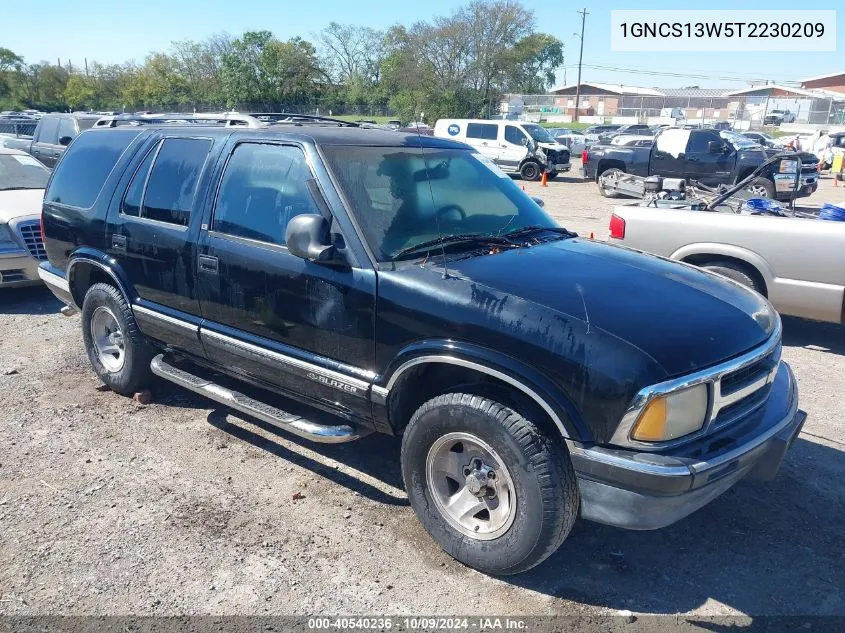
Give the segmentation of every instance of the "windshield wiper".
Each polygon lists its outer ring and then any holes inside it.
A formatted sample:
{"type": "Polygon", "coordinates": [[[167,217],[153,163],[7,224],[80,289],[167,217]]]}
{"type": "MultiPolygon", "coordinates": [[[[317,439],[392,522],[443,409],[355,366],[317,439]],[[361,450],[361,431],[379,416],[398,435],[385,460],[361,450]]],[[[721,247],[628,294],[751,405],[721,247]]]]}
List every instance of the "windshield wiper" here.
{"type": "Polygon", "coordinates": [[[443,236],[422,242],[402,249],[393,255],[394,260],[415,252],[432,250],[435,247],[441,247],[452,244],[458,244],[463,243],[476,246],[480,245],[484,246],[491,245],[510,247],[516,246],[511,241],[503,237],[491,235],[479,234],[457,234],[443,236]]]}
{"type": "Polygon", "coordinates": [[[577,234],[562,227],[551,227],[535,225],[524,226],[502,234],[502,237],[510,238],[519,237],[545,232],[549,232],[557,234],[563,237],[577,237],[577,234]]]}

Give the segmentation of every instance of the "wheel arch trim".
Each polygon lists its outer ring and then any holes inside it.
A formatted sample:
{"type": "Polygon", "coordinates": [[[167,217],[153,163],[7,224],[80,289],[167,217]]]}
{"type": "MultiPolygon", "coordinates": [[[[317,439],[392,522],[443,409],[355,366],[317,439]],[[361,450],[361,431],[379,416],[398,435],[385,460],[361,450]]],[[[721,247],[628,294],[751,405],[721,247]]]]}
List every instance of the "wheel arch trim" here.
{"type": "Polygon", "coordinates": [[[715,257],[722,256],[740,260],[755,268],[761,276],[768,287],[776,277],[766,259],[753,251],[735,245],[719,243],[693,243],[680,247],[671,254],[668,258],[679,261],[683,261],[693,256],[711,255],[715,257]]]}
{"type": "MultiPolygon", "coordinates": [[[[74,269],[78,264],[83,263],[90,265],[106,273],[114,282],[115,287],[123,296],[128,305],[132,308],[134,303],[127,288],[128,285],[120,271],[115,270],[115,267],[107,260],[105,255],[94,252],[83,252],[71,256],[66,275],[71,296],[74,298],[74,302],[77,303],[74,289],[74,269]]],[[[82,307],[77,304],[77,309],[82,307]]]]}
{"type": "Polygon", "coordinates": [[[371,390],[374,396],[386,402],[388,396],[402,375],[411,368],[424,364],[439,363],[459,366],[479,372],[505,382],[525,394],[541,407],[555,425],[563,437],[569,439],[571,435],[560,415],[551,404],[530,385],[501,370],[480,362],[451,354],[429,353],[409,359],[397,367],[384,387],[374,385],[371,390]]]}

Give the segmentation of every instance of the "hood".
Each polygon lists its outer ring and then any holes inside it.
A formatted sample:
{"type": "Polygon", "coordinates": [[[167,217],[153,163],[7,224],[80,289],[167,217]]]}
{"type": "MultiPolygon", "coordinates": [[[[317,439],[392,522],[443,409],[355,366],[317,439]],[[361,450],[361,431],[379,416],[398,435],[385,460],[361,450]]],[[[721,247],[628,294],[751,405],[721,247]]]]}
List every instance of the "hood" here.
{"type": "Polygon", "coordinates": [[[583,321],[588,332],[600,329],[636,347],[660,365],[669,377],[681,375],[727,360],[763,343],[774,330],[778,316],[765,299],[735,283],[692,267],[621,247],[575,238],[451,262],[448,270],[471,280],[583,321]]]}
{"type": "Polygon", "coordinates": [[[44,194],[44,189],[29,189],[23,190],[0,191],[0,222],[7,223],[14,219],[24,216],[35,215],[40,215],[42,207],[42,202],[44,194]]]}
{"type": "Polygon", "coordinates": [[[559,151],[564,151],[569,152],[569,148],[565,145],[560,143],[556,143],[540,142],[538,141],[536,145],[542,149],[545,149],[559,151]]]}

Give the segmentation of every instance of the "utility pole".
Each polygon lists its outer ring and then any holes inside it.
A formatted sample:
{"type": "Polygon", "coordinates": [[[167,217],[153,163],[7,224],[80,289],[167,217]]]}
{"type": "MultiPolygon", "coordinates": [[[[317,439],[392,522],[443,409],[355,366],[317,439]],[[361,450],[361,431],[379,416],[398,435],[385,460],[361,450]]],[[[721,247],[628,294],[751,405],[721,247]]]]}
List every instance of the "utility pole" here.
{"type": "Polygon", "coordinates": [[[576,95],[574,121],[578,121],[579,115],[580,92],[581,74],[583,53],[585,18],[588,13],[585,6],[583,10],[578,12],[582,17],[582,25],[580,37],[580,48],[578,70],[578,76],[576,88],[576,95]]]}

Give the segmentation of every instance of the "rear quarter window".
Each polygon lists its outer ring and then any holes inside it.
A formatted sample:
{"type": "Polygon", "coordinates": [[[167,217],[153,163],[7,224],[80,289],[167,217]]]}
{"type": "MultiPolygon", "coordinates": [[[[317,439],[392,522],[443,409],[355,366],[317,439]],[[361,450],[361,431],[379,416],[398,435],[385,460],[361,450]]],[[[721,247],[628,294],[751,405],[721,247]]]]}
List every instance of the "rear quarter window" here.
{"type": "Polygon", "coordinates": [[[56,169],[45,194],[45,201],[80,208],[90,208],[94,204],[108,177],[121,155],[141,130],[119,129],[86,132],[78,136],[68,148],[56,169]]]}

